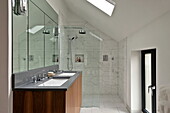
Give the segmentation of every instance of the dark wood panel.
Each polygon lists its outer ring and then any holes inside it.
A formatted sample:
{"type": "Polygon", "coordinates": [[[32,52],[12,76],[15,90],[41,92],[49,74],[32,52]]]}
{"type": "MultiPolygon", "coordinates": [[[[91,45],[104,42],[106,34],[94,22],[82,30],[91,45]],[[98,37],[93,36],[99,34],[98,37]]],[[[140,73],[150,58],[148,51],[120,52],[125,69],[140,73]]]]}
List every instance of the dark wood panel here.
{"type": "Polygon", "coordinates": [[[65,107],[66,99],[65,99],[66,92],[64,91],[63,92],[58,91],[58,92],[55,92],[55,96],[54,96],[55,99],[54,100],[56,104],[56,106],[54,107],[56,112],[55,113],[65,113],[65,110],[66,108],[65,108],[66,106],[65,107]],[[59,92],[60,92],[60,93],[59,92]]]}
{"type": "Polygon", "coordinates": [[[25,93],[23,92],[18,92],[14,91],[13,94],[13,113],[23,113],[24,99],[24,97],[25,93]]]}
{"type": "MultiPolygon", "coordinates": [[[[33,103],[32,101],[33,105],[32,108],[29,109],[33,109],[34,112],[32,113],[39,113],[40,108],[41,110],[41,112],[44,113],[44,109],[45,111],[43,104],[43,92],[39,91],[38,92],[34,92],[28,91],[30,92],[25,92],[27,93],[31,92],[33,95],[32,99],[33,103]],[[37,110],[37,108],[38,108],[38,109],[37,110]]],[[[28,104],[29,104],[29,103],[28,102],[28,104]]],[[[30,102],[30,104],[31,104],[31,103],[30,102]]]]}
{"type": "Polygon", "coordinates": [[[14,91],[13,111],[13,113],[65,113],[65,91],[14,91]]]}
{"type": "Polygon", "coordinates": [[[24,99],[24,105],[23,108],[24,106],[23,113],[34,113],[33,108],[33,93],[29,91],[27,92],[25,92],[24,99]]]}

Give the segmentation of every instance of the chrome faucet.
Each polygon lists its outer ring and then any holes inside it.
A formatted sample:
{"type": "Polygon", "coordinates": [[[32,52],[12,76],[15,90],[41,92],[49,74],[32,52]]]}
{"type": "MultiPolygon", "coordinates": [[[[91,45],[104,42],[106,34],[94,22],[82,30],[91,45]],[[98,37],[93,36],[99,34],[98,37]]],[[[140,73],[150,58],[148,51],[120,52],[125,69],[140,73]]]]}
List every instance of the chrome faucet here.
{"type": "Polygon", "coordinates": [[[32,82],[35,83],[37,83],[37,76],[33,76],[32,78],[32,82]]]}
{"type": "Polygon", "coordinates": [[[38,83],[36,82],[46,79],[44,78],[48,78],[46,73],[41,73],[43,74],[38,74],[36,77],[36,75],[32,77],[32,82],[34,83],[38,83]]]}
{"type": "Polygon", "coordinates": [[[47,78],[47,73],[43,73],[42,76],[43,80],[45,78],[47,78]]]}
{"type": "Polygon", "coordinates": [[[58,70],[55,72],[60,73],[64,72],[62,71],[64,70],[58,70]]]}
{"type": "Polygon", "coordinates": [[[47,74],[45,73],[41,73],[43,74],[39,74],[37,79],[39,80],[37,81],[45,80],[43,79],[47,78],[47,74]]]}

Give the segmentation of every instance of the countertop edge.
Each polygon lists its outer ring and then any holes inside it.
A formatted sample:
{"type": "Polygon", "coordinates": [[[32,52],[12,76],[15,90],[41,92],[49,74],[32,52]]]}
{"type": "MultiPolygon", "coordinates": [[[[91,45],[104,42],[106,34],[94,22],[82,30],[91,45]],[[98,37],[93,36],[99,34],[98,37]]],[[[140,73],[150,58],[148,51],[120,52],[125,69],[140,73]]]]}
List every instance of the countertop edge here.
{"type": "Polygon", "coordinates": [[[75,79],[76,81],[78,77],[82,75],[82,72],[81,71],[77,71],[77,72],[74,76],[70,77],[69,81],[68,81],[61,86],[56,86],[56,87],[54,86],[50,86],[46,87],[48,86],[39,87],[37,86],[36,88],[36,85],[31,85],[29,86],[30,85],[25,85],[25,88],[24,86],[24,85],[23,85],[16,87],[13,88],[13,91],[67,91],[72,85],[75,81],[75,79]]]}

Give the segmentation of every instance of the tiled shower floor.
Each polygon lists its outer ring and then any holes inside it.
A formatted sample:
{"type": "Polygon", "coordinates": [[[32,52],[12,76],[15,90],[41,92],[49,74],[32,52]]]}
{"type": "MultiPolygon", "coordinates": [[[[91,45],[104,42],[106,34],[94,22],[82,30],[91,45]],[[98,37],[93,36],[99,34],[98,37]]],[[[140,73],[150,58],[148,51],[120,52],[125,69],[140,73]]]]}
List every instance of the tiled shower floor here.
{"type": "Polygon", "coordinates": [[[125,106],[118,96],[108,95],[103,95],[101,96],[100,97],[100,107],[91,107],[81,108],[81,113],[128,113],[128,112],[125,106]]]}

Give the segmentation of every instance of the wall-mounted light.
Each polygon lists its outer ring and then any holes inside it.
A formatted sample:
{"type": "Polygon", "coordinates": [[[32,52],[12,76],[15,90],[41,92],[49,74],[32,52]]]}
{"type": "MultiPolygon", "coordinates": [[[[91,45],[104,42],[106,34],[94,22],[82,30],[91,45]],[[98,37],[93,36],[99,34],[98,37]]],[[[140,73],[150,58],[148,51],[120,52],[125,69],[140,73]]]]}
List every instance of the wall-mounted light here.
{"type": "Polygon", "coordinates": [[[80,31],[79,29],[79,34],[86,34],[86,31],[82,29],[80,31]]]}
{"type": "Polygon", "coordinates": [[[13,0],[13,10],[14,14],[19,15],[24,15],[26,13],[27,9],[27,0],[13,0]]]}

